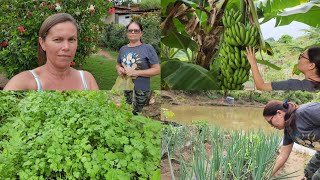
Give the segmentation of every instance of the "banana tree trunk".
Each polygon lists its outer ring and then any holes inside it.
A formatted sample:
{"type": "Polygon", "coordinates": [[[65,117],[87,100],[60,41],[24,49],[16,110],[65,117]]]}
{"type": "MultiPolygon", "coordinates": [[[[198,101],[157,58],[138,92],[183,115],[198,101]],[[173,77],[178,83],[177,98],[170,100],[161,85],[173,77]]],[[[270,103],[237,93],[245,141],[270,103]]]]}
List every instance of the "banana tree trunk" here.
{"type": "Polygon", "coordinates": [[[215,34],[217,35],[211,34],[213,35],[206,35],[201,42],[201,44],[198,51],[196,59],[195,64],[199,65],[209,70],[210,69],[210,65],[215,54],[217,53],[218,49],[216,48],[219,44],[221,35],[219,34],[215,34]]]}
{"type": "Polygon", "coordinates": [[[225,0],[220,8],[216,7],[217,0],[216,2],[211,1],[210,7],[211,7],[209,12],[206,8],[199,6],[196,7],[203,12],[205,12],[208,18],[207,19],[206,24],[201,24],[197,14],[195,12],[195,8],[186,6],[183,2],[177,1],[174,5],[169,11],[167,18],[163,22],[161,26],[163,30],[173,30],[172,25],[173,25],[172,18],[175,17],[185,26],[185,30],[192,38],[198,45],[199,49],[195,60],[195,64],[199,65],[209,70],[213,58],[218,51],[218,46],[222,36],[223,28],[220,22],[223,15],[223,12],[229,0],[225,0]]]}

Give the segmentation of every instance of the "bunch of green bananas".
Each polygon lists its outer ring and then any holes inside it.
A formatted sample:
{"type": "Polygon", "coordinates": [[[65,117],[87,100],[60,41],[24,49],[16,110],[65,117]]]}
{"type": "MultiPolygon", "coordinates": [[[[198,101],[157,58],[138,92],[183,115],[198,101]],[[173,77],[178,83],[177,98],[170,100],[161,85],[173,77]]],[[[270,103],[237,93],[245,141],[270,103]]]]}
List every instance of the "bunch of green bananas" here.
{"type": "Polygon", "coordinates": [[[222,19],[225,28],[224,33],[224,39],[220,47],[219,57],[220,61],[221,73],[221,87],[224,91],[224,89],[235,90],[240,90],[244,88],[242,84],[249,80],[250,65],[245,55],[246,47],[247,46],[255,47],[257,44],[259,39],[258,34],[258,30],[253,26],[249,23],[246,25],[240,22],[242,15],[239,10],[235,12],[232,8],[230,11],[226,11],[222,19]]]}

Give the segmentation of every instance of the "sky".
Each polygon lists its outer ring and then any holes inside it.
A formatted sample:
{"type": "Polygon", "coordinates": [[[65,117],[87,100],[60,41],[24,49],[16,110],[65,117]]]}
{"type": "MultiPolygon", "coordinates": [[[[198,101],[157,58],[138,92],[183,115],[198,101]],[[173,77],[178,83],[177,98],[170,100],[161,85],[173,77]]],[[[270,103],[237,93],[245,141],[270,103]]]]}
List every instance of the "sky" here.
{"type": "Polygon", "coordinates": [[[298,36],[302,36],[306,33],[301,29],[308,29],[309,26],[303,23],[298,22],[294,21],[291,24],[283,26],[274,27],[275,25],[276,20],[274,19],[273,19],[269,21],[261,25],[260,25],[264,39],[268,39],[268,38],[272,37],[276,40],[277,40],[283,35],[287,34],[295,38],[300,37],[298,36]]]}

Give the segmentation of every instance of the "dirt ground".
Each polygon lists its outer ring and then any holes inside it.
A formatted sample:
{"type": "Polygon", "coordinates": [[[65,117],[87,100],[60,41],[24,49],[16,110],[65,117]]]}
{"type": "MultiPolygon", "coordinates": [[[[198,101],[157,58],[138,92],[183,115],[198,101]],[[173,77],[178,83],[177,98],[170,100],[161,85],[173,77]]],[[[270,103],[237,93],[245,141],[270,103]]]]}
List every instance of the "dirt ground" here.
{"type": "MultiPolygon", "coordinates": [[[[161,91],[162,101],[164,103],[168,103],[174,105],[185,105],[190,104],[188,105],[209,106],[231,106],[228,104],[222,98],[218,99],[213,99],[195,94],[189,95],[181,91],[174,91],[176,92],[168,91],[161,91]]],[[[294,151],[292,151],[288,160],[284,166],[279,172],[278,175],[288,174],[292,172],[297,171],[293,176],[297,176],[298,177],[287,178],[285,179],[292,180],[301,180],[304,176],[303,170],[305,166],[311,157],[306,154],[294,151]]],[[[161,180],[171,180],[172,178],[170,169],[168,159],[167,157],[163,157],[161,163],[161,180]]],[[[265,105],[260,103],[242,102],[235,101],[234,106],[260,107],[262,107],[265,105]]],[[[175,178],[178,179],[179,177],[179,162],[175,160],[171,161],[174,172],[175,178]]],[[[189,155],[184,154],[185,157],[189,155]]]]}
{"type": "Polygon", "coordinates": [[[0,73],[0,90],[2,90],[9,80],[7,79],[5,75],[0,73]]]}
{"type": "Polygon", "coordinates": [[[182,91],[165,91],[161,90],[162,102],[164,103],[168,103],[174,105],[190,105],[195,106],[193,105],[203,106],[235,106],[256,107],[263,107],[264,105],[265,104],[254,102],[237,101],[235,100],[233,105],[231,105],[225,102],[223,98],[211,99],[202,95],[194,94],[187,94],[182,91]]]}
{"type": "Polygon", "coordinates": [[[293,151],[290,155],[289,158],[282,169],[281,170],[278,175],[291,173],[292,172],[298,171],[293,175],[291,176],[296,176],[298,177],[287,178],[287,180],[301,180],[304,176],[304,168],[310,159],[312,157],[306,154],[293,151]]]}
{"type": "Polygon", "coordinates": [[[117,60],[113,58],[108,52],[101,49],[96,53],[96,55],[102,56],[110,60],[117,60]]]}

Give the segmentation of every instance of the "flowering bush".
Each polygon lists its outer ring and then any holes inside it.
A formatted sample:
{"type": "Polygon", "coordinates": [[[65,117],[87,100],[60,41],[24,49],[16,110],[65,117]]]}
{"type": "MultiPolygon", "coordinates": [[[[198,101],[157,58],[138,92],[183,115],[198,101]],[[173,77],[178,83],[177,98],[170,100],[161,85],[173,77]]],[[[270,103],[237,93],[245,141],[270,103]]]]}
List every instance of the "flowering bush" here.
{"type": "Polygon", "coordinates": [[[52,0],[39,0],[35,1],[15,0],[1,0],[0,13],[0,66],[3,66],[6,71],[9,78],[18,73],[24,70],[31,69],[37,67],[37,50],[38,32],[43,21],[49,16],[56,13],[69,13],[76,19],[80,27],[78,42],[78,47],[75,59],[76,64],[80,66],[83,64],[86,57],[95,51],[95,46],[104,24],[102,18],[106,17],[110,8],[113,5],[107,0],[92,0],[88,1],[76,0],[62,0],[58,1],[52,0]]]}

